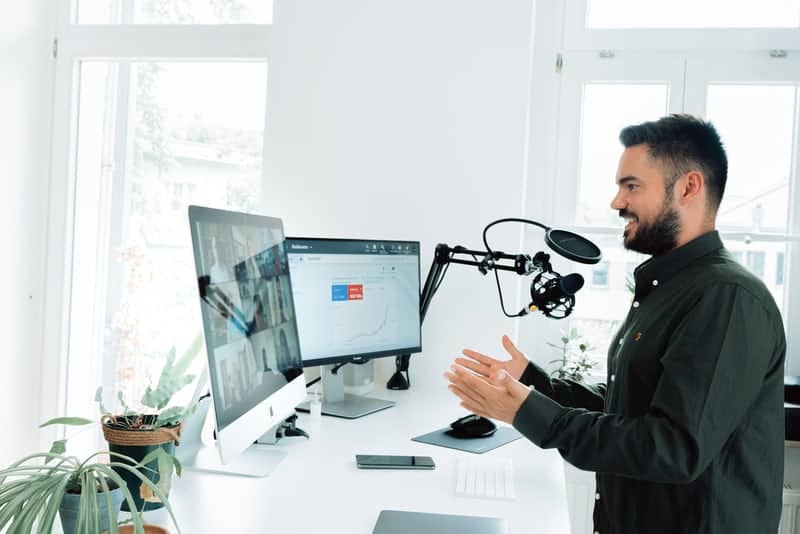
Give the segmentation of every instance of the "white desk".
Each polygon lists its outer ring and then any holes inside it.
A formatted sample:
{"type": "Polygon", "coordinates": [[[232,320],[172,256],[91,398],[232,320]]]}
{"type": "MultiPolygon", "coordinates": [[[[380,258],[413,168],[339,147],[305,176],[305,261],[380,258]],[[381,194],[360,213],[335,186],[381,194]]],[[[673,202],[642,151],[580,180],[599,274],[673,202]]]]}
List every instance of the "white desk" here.
{"type": "MultiPolygon", "coordinates": [[[[455,495],[456,459],[469,453],[413,442],[410,438],[443,427],[465,413],[443,383],[441,393],[431,396],[415,390],[396,392],[375,389],[373,396],[397,401],[396,406],[353,421],[324,416],[309,441],[304,438],[285,438],[277,448],[290,453],[269,477],[259,479],[187,472],[174,482],[170,499],[182,531],[187,534],[212,533],[325,533],[370,534],[381,509],[388,509],[503,517],[508,519],[512,533],[568,534],[569,526],[563,464],[556,450],[543,451],[523,438],[485,454],[513,458],[516,499],[511,501],[459,497],[455,495]],[[353,457],[356,453],[429,455],[438,464],[434,471],[390,470],[358,470],[353,457]]],[[[146,513],[148,521],[173,530],[163,511],[146,513]]],[[[301,414],[297,425],[311,433],[309,414],[301,414]]]]}

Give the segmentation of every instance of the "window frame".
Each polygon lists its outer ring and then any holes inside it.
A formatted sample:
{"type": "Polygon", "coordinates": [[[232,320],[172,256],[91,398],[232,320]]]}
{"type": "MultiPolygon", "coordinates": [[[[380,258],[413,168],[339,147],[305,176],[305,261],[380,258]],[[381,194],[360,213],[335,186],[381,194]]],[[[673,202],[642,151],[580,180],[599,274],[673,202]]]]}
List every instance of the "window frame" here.
{"type": "MultiPolygon", "coordinates": [[[[75,236],[76,172],[78,142],[76,138],[79,112],[80,69],[83,61],[186,61],[223,62],[256,61],[269,63],[272,24],[166,25],[91,25],[74,23],[73,2],[63,2],[58,7],[56,31],[53,38],[54,76],[52,111],[52,137],[50,141],[50,183],[48,203],[47,267],[44,287],[46,298],[43,338],[41,414],[46,418],[66,412],[70,389],[93,392],[103,380],[103,354],[85,355],[79,358],[70,357],[72,321],[81,319],[71,317],[75,236]]],[[[107,227],[98,231],[98,257],[107,261],[110,250],[108,235],[113,222],[105,219],[107,227]]],[[[103,335],[104,325],[97,325],[94,337],[103,335]]],[[[95,294],[95,301],[104,298],[105,294],[95,294]]],[[[87,413],[94,413],[94,406],[87,406],[87,413]]],[[[109,205],[100,210],[109,212],[109,205]]]]}

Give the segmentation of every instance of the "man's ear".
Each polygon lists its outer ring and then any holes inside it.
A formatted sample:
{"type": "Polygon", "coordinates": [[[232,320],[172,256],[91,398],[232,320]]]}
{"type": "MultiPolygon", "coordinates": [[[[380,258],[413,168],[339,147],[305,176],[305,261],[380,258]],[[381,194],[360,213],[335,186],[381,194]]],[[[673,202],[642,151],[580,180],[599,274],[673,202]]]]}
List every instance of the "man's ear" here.
{"type": "Polygon", "coordinates": [[[676,196],[679,203],[683,204],[687,204],[696,200],[700,196],[705,194],[705,179],[701,172],[692,170],[688,172],[679,178],[675,186],[676,190],[676,196]]]}

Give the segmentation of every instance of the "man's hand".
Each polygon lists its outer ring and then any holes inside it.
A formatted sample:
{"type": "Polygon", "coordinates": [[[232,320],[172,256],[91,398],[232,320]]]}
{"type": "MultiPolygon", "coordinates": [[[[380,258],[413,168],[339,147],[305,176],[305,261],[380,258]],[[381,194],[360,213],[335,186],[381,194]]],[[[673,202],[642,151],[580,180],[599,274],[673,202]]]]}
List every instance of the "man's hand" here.
{"type": "Polygon", "coordinates": [[[511,359],[502,361],[466,348],[461,352],[470,359],[458,358],[455,360],[456,364],[464,367],[486,378],[490,377],[499,370],[504,370],[515,380],[519,380],[527,366],[529,361],[525,355],[515,346],[507,335],[504,335],[502,339],[503,346],[506,351],[511,357],[511,359]]]}
{"type": "Polygon", "coordinates": [[[452,365],[450,372],[445,372],[445,376],[450,382],[449,389],[462,400],[461,406],[477,415],[509,423],[513,423],[514,418],[530,392],[528,388],[510,376],[506,370],[500,369],[494,372],[487,378],[478,375],[458,365],[452,365]]]}

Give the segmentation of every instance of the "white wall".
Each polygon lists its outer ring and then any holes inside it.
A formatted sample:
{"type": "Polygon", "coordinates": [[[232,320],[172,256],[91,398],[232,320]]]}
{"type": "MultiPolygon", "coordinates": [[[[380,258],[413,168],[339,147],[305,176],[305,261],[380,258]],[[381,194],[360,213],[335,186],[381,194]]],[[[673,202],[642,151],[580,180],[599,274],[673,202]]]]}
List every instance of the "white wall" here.
{"type": "Polygon", "coordinates": [[[0,447],[0,465],[4,466],[20,455],[33,451],[38,445],[41,352],[45,255],[45,238],[50,140],[49,118],[51,109],[53,78],[52,40],[54,33],[53,4],[46,0],[15,2],[4,0],[0,18],[0,154],[2,172],[3,208],[0,212],[0,225],[3,237],[3,259],[0,263],[0,278],[3,288],[3,302],[0,308],[0,337],[3,341],[0,351],[0,425],[3,437],[0,447]]]}
{"type": "MultiPolygon", "coordinates": [[[[304,235],[422,240],[422,276],[424,281],[437,242],[482,249],[481,230],[495,218],[521,215],[525,162],[531,40],[532,1],[438,0],[405,0],[401,2],[376,2],[372,0],[277,0],[275,9],[268,91],[265,151],[265,213],[282,217],[288,235],[304,235]]],[[[423,383],[445,388],[442,372],[463,347],[498,353],[501,334],[514,332],[514,321],[501,315],[493,277],[485,277],[472,268],[453,265],[429,310],[424,327],[423,354],[412,359],[412,387],[423,383]]],[[[511,224],[490,233],[492,246],[513,253],[519,248],[520,227],[511,224]]],[[[504,279],[511,310],[518,311],[516,274],[504,279]]]]}

